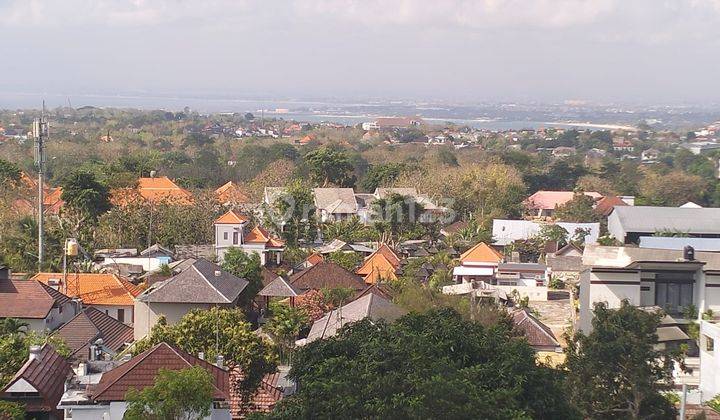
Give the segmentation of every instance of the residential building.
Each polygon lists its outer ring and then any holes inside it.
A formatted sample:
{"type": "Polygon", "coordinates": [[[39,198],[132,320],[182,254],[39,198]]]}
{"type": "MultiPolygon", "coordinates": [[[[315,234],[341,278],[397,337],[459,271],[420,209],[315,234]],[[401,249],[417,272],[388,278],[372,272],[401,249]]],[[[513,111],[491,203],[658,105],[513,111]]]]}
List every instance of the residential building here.
{"type": "MultiPolygon", "coordinates": [[[[494,219],[492,231],[493,244],[497,246],[505,246],[517,241],[525,241],[537,235],[547,223],[525,220],[516,220],[494,219]]],[[[561,227],[568,232],[568,236],[571,238],[585,232],[584,243],[596,243],[600,233],[600,223],[583,223],[555,222],[551,225],[556,225],[561,227]]]]}
{"type": "Polygon", "coordinates": [[[160,343],[114,368],[108,371],[87,378],[81,377],[71,382],[69,388],[62,396],[58,408],[65,410],[66,417],[75,420],[122,420],[127,408],[126,395],[130,389],[142,390],[153,385],[156,377],[161,369],[170,370],[181,370],[196,366],[204,368],[211,375],[213,404],[210,415],[203,420],[230,420],[230,386],[229,373],[223,369],[165,343],[160,343]],[[95,381],[88,386],[85,382],[89,379],[95,381]]]}
{"type": "Polygon", "coordinates": [[[423,118],[417,117],[380,117],[375,122],[375,126],[379,129],[386,129],[407,128],[416,127],[424,124],[423,118]]]}
{"type": "Polygon", "coordinates": [[[522,331],[530,346],[537,352],[562,352],[562,348],[551,329],[546,325],[540,321],[526,309],[517,308],[510,313],[512,319],[517,328],[522,331]]]}
{"type": "Polygon", "coordinates": [[[383,320],[387,322],[392,322],[406,314],[407,311],[388,300],[374,293],[369,293],[328,313],[322,318],[314,322],[308,335],[300,344],[309,343],[313,341],[334,336],[345,325],[368,318],[372,321],[383,320]]]}
{"type": "Polygon", "coordinates": [[[218,218],[214,223],[215,233],[215,254],[220,261],[222,261],[227,250],[232,247],[239,248],[248,253],[254,252],[260,256],[261,264],[264,265],[275,264],[279,265],[281,262],[282,253],[285,247],[283,241],[272,235],[266,230],[260,226],[250,227],[248,218],[237,213],[233,209],[218,218]]]}
{"type": "Polygon", "coordinates": [[[137,250],[133,249],[126,250],[126,252],[121,252],[124,250],[100,250],[105,252],[96,252],[94,257],[103,259],[97,264],[102,268],[112,268],[120,266],[140,266],[143,272],[156,270],[165,264],[170,264],[174,259],[174,253],[158,244],[155,244],[150,247],[141,251],[138,255],[137,250]]]}
{"type": "Polygon", "coordinates": [[[223,205],[229,205],[246,204],[249,202],[249,198],[235,182],[229,181],[215,190],[214,194],[219,203],[223,205]]]}
{"type": "Polygon", "coordinates": [[[364,278],[365,283],[370,284],[374,284],[385,281],[397,280],[397,273],[400,268],[400,259],[394,251],[387,245],[383,243],[379,245],[378,249],[374,253],[367,257],[363,263],[355,272],[364,278]]]}
{"type": "Polygon", "coordinates": [[[707,141],[698,141],[697,142],[683,143],[679,146],[687,150],[696,155],[708,154],[720,148],[720,143],[713,142],[707,141]]]}
{"type": "Polygon", "coordinates": [[[0,399],[24,404],[26,418],[58,420],[63,419],[63,412],[57,408],[63,394],[65,381],[70,375],[72,371],[71,365],[48,344],[41,346],[31,346],[28,359],[8,384],[4,386],[0,392],[0,399]]]}
{"type": "Polygon", "coordinates": [[[502,286],[515,286],[530,287],[543,286],[547,285],[548,269],[544,264],[536,263],[521,263],[510,262],[499,264],[496,270],[495,277],[490,284],[502,286]]]}
{"type": "Polygon", "coordinates": [[[639,239],[639,247],[644,248],[666,249],[675,250],[681,250],[690,245],[695,251],[720,252],[720,238],[706,238],[684,237],[672,237],[650,236],[641,236],[639,239]]]}
{"type": "Polygon", "coordinates": [[[318,218],[322,222],[330,222],[334,221],[347,220],[358,215],[358,204],[355,197],[353,188],[313,188],[314,202],[318,218]]]}
{"type": "Polygon", "coordinates": [[[652,236],[656,233],[664,231],[683,234],[690,237],[713,238],[720,238],[720,208],[687,208],[643,206],[627,206],[623,207],[615,207],[613,212],[608,217],[608,233],[622,243],[628,244],[633,243],[638,244],[640,236],[652,236]]]}
{"type": "Polygon", "coordinates": [[[70,297],[80,299],[84,306],[92,306],[121,322],[132,325],[134,316],[134,298],[140,294],[141,289],[123,278],[115,274],[99,273],[69,273],[65,276],[61,273],[38,273],[32,278],[60,291],[70,297]]]}
{"type": "Polygon", "coordinates": [[[595,302],[605,302],[609,308],[618,308],[625,299],[635,306],[661,308],[672,316],[681,317],[684,309],[693,304],[700,313],[710,309],[716,312],[720,310],[720,253],[696,252],[690,247],[682,251],[627,247],[614,247],[594,245],[586,245],[583,255],[583,264],[591,268],[580,274],[580,329],[587,332],[591,329],[592,312],[595,302]]]}
{"type": "MultiPolygon", "coordinates": [[[[528,211],[534,215],[540,217],[552,217],[556,208],[572,200],[575,194],[573,191],[550,191],[540,190],[528,197],[523,204],[528,211]]],[[[602,195],[596,192],[585,192],[584,194],[596,200],[602,198],[602,195]]]]}
{"type": "Polygon", "coordinates": [[[573,244],[569,244],[555,252],[546,256],[546,263],[549,270],[549,279],[558,279],[565,283],[577,284],[580,274],[586,268],[582,262],[583,250],[573,244]]]}
{"type": "Polygon", "coordinates": [[[62,338],[70,350],[70,359],[78,361],[112,359],[128,345],[133,342],[133,328],[115,319],[93,307],[88,307],[58,329],[54,334],[62,338]]]}
{"type": "Polygon", "coordinates": [[[699,388],[701,392],[701,398],[703,402],[713,399],[715,396],[720,394],[720,354],[720,325],[717,321],[701,320],[700,323],[699,342],[700,354],[700,383],[699,388]]]}
{"type": "Polygon", "coordinates": [[[8,271],[4,270],[8,275],[0,276],[0,319],[9,318],[15,318],[28,325],[27,329],[32,331],[43,332],[47,330],[54,330],[74,317],[80,309],[80,303],[47,285],[34,280],[10,280],[8,271]]]}
{"type": "Polygon", "coordinates": [[[621,198],[617,196],[605,196],[595,202],[595,211],[599,214],[604,217],[608,217],[613,210],[615,206],[625,206],[630,205],[621,198]]]}
{"type": "Polygon", "coordinates": [[[169,325],[179,322],[182,317],[193,309],[209,309],[213,307],[236,307],[241,294],[248,284],[247,280],[235,276],[223,270],[219,266],[204,259],[198,259],[189,267],[166,280],[155,283],[139,295],[135,301],[135,314],[134,335],[135,339],[140,339],[146,336],[157,322],[160,316],[164,316],[169,325]]]}
{"type": "Polygon", "coordinates": [[[125,188],[112,191],[111,201],[116,205],[123,206],[128,204],[137,200],[143,200],[150,203],[158,203],[165,202],[170,204],[187,205],[192,204],[194,199],[190,192],[176,184],[166,176],[154,177],[142,177],[138,179],[138,184],[136,188],[125,188]]]}
{"type": "Polygon", "coordinates": [[[366,285],[362,278],[348,271],[342,267],[332,262],[327,261],[323,261],[303,271],[291,275],[288,282],[296,289],[304,293],[310,290],[315,290],[341,288],[351,288],[357,291],[361,291],[365,289],[366,285]]]}
{"type": "Polygon", "coordinates": [[[642,162],[647,164],[651,163],[655,163],[659,160],[660,152],[656,149],[652,148],[646,150],[641,153],[641,160],[642,162]]]}
{"type": "Polygon", "coordinates": [[[485,281],[490,283],[495,274],[500,263],[504,260],[504,256],[498,251],[483,242],[481,242],[464,252],[459,259],[460,265],[453,269],[453,277],[456,283],[472,283],[478,281],[485,281]]]}

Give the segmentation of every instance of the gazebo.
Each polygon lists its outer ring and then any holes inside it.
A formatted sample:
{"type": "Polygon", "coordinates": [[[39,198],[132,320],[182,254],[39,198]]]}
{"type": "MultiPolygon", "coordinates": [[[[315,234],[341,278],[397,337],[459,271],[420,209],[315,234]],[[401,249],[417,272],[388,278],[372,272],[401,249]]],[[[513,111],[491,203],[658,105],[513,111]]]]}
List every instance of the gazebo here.
{"type": "Polygon", "coordinates": [[[269,302],[271,297],[289,298],[290,306],[295,306],[295,297],[296,297],[302,294],[302,292],[287,282],[282,276],[278,276],[261,290],[257,295],[266,297],[266,307],[269,307],[269,302]]]}

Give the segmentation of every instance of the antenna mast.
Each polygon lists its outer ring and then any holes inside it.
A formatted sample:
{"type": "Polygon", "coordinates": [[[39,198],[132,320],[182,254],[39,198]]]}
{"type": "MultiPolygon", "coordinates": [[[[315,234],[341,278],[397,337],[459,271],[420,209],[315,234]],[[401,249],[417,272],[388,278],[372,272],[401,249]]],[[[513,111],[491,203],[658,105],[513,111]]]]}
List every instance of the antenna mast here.
{"type": "Polygon", "coordinates": [[[32,130],[34,141],[35,162],[38,172],[38,212],[37,216],[38,232],[38,270],[42,271],[44,255],[44,228],[43,224],[44,208],[44,168],[46,159],[45,154],[44,143],[47,138],[49,133],[48,128],[48,124],[45,117],[45,102],[43,101],[41,116],[33,120],[32,130]]]}

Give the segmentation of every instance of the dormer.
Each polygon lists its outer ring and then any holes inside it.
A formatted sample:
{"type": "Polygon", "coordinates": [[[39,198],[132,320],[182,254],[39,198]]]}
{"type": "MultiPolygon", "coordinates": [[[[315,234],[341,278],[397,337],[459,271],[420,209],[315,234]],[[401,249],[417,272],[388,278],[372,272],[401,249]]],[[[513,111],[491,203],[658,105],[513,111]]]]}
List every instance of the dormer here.
{"type": "Polygon", "coordinates": [[[218,218],[214,223],[215,229],[215,242],[216,248],[224,248],[234,246],[239,246],[243,244],[243,231],[249,220],[244,216],[237,214],[235,211],[231,210],[218,218]]]}

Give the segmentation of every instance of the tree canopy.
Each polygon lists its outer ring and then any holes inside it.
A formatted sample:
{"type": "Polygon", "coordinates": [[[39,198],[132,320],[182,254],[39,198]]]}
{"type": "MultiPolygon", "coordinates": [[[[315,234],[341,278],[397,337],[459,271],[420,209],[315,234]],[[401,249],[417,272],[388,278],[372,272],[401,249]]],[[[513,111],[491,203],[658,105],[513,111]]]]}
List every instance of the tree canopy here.
{"type": "Polygon", "coordinates": [[[222,269],[240,278],[246,279],[249,283],[242,293],[240,299],[240,304],[245,305],[249,304],[255,297],[262,288],[262,273],[261,275],[262,266],[259,254],[254,252],[246,253],[240,248],[232,247],[225,252],[222,264],[222,269]]]}

